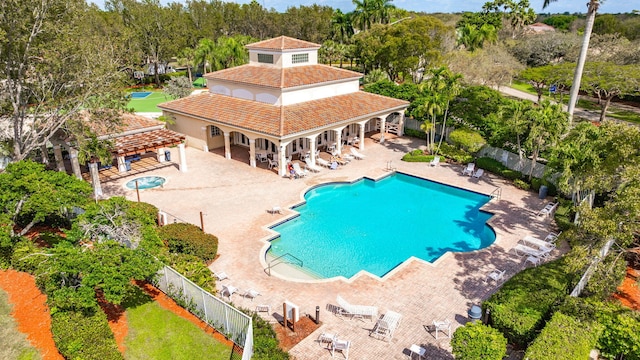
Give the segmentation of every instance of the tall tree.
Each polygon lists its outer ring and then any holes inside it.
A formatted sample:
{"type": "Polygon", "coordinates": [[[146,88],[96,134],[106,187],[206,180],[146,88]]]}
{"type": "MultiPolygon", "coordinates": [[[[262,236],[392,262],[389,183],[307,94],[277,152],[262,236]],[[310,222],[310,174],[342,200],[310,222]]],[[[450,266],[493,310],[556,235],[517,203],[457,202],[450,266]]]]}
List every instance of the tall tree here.
{"type": "Polygon", "coordinates": [[[632,95],[640,92],[640,65],[618,65],[611,63],[587,63],[583,77],[583,89],[590,91],[596,95],[600,101],[601,108],[600,121],[605,121],[606,112],[612,99],[617,96],[632,95]]]}
{"type": "Polygon", "coordinates": [[[331,22],[333,38],[338,40],[341,43],[349,42],[348,41],[354,33],[351,17],[352,17],[351,13],[342,13],[341,9],[336,9],[333,14],[331,22]]]}
{"type": "Polygon", "coordinates": [[[529,174],[529,181],[533,176],[533,170],[539,155],[541,151],[548,147],[552,147],[559,141],[561,137],[566,131],[568,127],[568,114],[563,111],[561,105],[552,103],[545,100],[536,108],[529,110],[527,113],[531,126],[527,142],[532,150],[532,163],[531,170],[529,174]]]}
{"type": "Polygon", "coordinates": [[[196,54],[194,48],[187,47],[180,52],[178,56],[178,63],[187,67],[188,77],[190,83],[193,83],[192,70],[196,63],[196,54]]]}
{"type": "MultiPolygon", "coordinates": [[[[587,4],[587,16],[583,40],[576,68],[575,69],[574,78],[571,89],[568,108],[569,118],[569,122],[571,122],[577,101],[581,83],[582,75],[586,61],[588,47],[595,20],[595,17],[598,9],[603,0],[590,0],[587,4]]],[[[547,7],[551,3],[558,0],[544,0],[543,9],[547,7]]]]}
{"type": "Polygon", "coordinates": [[[499,116],[505,126],[503,128],[516,137],[516,144],[519,158],[522,159],[523,152],[522,147],[522,136],[525,135],[529,127],[529,120],[526,113],[531,110],[531,103],[526,101],[513,99],[515,100],[507,100],[507,103],[500,107],[499,116]]]}
{"type": "Polygon", "coordinates": [[[198,43],[197,47],[195,51],[195,61],[198,63],[203,65],[203,72],[207,74],[207,65],[211,71],[212,67],[213,61],[213,56],[215,48],[215,44],[214,41],[208,38],[202,38],[198,43]]]}
{"type": "Polygon", "coordinates": [[[119,47],[112,45],[113,36],[98,36],[90,30],[92,12],[88,11],[85,2],[81,0],[8,0],[0,2],[0,90],[3,94],[0,98],[0,125],[11,133],[7,138],[0,138],[1,142],[12,143],[12,159],[17,161],[27,158],[35,150],[46,144],[49,139],[70,120],[76,118],[82,112],[93,121],[112,120],[116,113],[105,109],[124,107],[124,97],[119,90],[122,74],[118,71],[121,65],[118,61],[122,54],[119,47]]]}

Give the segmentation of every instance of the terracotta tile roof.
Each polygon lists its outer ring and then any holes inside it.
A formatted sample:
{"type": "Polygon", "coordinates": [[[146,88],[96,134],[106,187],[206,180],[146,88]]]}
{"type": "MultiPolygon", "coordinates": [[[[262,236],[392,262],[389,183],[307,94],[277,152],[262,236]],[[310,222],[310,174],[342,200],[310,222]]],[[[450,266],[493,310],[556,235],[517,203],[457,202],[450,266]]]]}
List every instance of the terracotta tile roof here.
{"type": "Polygon", "coordinates": [[[402,111],[410,104],[405,101],[365,92],[354,93],[285,106],[276,106],[249,100],[245,100],[211,93],[191,96],[158,105],[161,109],[186,115],[190,115],[239,128],[246,129],[273,136],[285,136],[349,120],[362,120],[377,113],[385,111],[402,111]]]}
{"type": "Polygon", "coordinates": [[[207,74],[204,77],[208,79],[219,80],[277,88],[289,88],[299,86],[342,80],[358,78],[362,77],[361,73],[332,67],[325,65],[314,65],[300,66],[282,69],[251,65],[243,65],[207,74]]]}
{"type": "Polygon", "coordinates": [[[244,46],[248,49],[280,50],[308,49],[319,48],[321,47],[321,45],[285,36],[282,36],[270,39],[269,39],[254,43],[244,46]]]}
{"type": "Polygon", "coordinates": [[[111,123],[108,124],[92,122],[88,124],[93,132],[95,132],[98,137],[114,137],[120,134],[129,132],[138,131],[148,128],[152,128],[160,126],[165,126],[163,122],[145,117],[129,113],[124,113],[120,115],[119,123],[115,126],[111,123]]]}
{"type": "Polygon", "coordinates": [[[114,153],[118,155],[127,155],[146,152],[155,150],[159,148],[176,145],[180,144],[185,138],[185,136],[169,129],[159,129],[118,137],[114,139],[115,145],[115,149],[114,153]]]}

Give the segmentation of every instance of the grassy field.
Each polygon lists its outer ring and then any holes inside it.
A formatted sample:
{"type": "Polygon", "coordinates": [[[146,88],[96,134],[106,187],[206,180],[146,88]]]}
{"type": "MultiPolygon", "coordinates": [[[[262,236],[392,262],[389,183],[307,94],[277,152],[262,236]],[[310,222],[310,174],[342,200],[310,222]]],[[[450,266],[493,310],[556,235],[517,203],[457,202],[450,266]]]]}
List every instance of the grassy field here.
{"type": "Polygon", "coordinates": [[[14,320],[10,315],[12,306],[8,303],[8,295],[4,291],[0,289],[0,359],[8,359],[29,360],[42,359],[38,351],[30,345],[26,338],[26,335],[18,331],[14,320]]]}
{"type": "Polygon", "coordinates": [[[125,359],[164,359],[171,360],[212,359],[229,360],[231,356],[231,348],[218,342],[192,323],[160,307],[157,303],[152,301],[144,294],[139,294],[136,304],[125,304],[129,331],[125,343],[126,348],[125,359]]]}
{"type": "Polygon", "coordinates": [[[153,91],[150,95],[145,98],[141,99],[131,99],[127,105],[128,108],[134,109],[134,112],[161,112],[161,110],[156,106],[160,103],[168,101],[173,100],[173,98],[162,91],[153,91]]]}

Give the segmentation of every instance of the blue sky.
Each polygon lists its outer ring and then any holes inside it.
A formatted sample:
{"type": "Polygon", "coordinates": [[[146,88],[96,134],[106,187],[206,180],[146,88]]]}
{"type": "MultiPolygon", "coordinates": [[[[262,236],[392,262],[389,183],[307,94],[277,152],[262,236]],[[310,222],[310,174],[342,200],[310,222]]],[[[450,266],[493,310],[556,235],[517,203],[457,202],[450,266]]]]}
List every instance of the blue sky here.
{"type": "MultiPolygon", "coordinates": [[[[400,8],[416,11],[433,12],[444,12],[479,11],[483,5],[488,0],[395,0],[391,3],[400,8]]],[[[341,9],[345,12],[352,11],[354,7],[351,0],[295,0],[291,1],[283,0],[258,0],[263,6],[269,9],[274,8],[279,11],[284,11],[289,7],[293,6],[319,4],[341,9]]],[[[586,6],[587,0],[559,0],[553,3],[543,11],[542,6],[544,0],[529,0],[536,13],[546,12],[555,13],[562,13],[566,12],[573,13],[578,12],[582,13],[586,12],[586,6]]],[[[640,10],[640,2],[637,0],[605,0],[600,8],[599,13],[619,13],[630,12],[633,10],[640,10]]],[[[104,0],[88,0],[103,8],[104,0]]],[[[160,0],[164,4],[171,2],[187,2],[183,0],[160,0]]],[[[238,3],[247,3],[252,0],[237,0],[238,3]]]]}

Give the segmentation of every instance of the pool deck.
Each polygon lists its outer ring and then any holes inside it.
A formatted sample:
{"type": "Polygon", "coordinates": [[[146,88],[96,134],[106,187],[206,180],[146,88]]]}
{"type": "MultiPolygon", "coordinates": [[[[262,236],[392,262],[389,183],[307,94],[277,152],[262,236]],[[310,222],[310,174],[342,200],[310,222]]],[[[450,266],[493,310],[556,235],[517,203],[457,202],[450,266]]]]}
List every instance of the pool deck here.
{"type": "MultiPolygon", "coordinates": [[[[424,141],[406,138],[391,138],[382,145],[367,137],[364,152],[366,159],[354,161],[334,171],[326,170],[295,180],[280,177],[265,168],[251,168],[246,161],[228,160],[218,154],[187,148],[188,173],[180,173],[176,165],[153,170],[143,175],[161,175],[169,180],[164,188],[141,191],[140,198],[185,221],[200,225],[200,211],[204,213],[205,231],[219,237],[219,257],[209,268],[226,272],[230,278],[221,282],[239,288],[241,292],[251,288],[263,294],[252,301],[234,293],[231,300],[236,305],[252,309],[259,304],[271,305],[271,313],[264,317],[274,322],[281,317],[283,301],[288,300],[298,305],[302,314],[315,315],[315,306],[320,306],[322,327],[290,350],[293,359],[331,359],[331,353],[316,341],[321,332],[330,332],[352,342],[349,358],[354,359],[408,359],[411,345],[416,344],[426,349],[427,359],[453,359],[450,350],[450,339],[440,335],[438,341],[428,327],[435,320],[449,319],[455,328],[467,322],[467,309],[490,296],[497,288],[495,284],[484,282],[488,273],[497,268],[507,270],[506,276],[510,277],[524,268],[524,259],[508,251],[525,235],[545,236],[552,225],[549,219],[534,215],[551,199],[538,199],[537,194],[517,189],[508,182],[485,173],[480,180],[462,175],[463,166],[446,164],[433,167],[426,163],[405,163],[400,160],[404,153],[424,145],[424,141]],[[389,173],[387,169],[388,161],[398,171],[489,195],[497,186],[502,189],[501,199],[491,201],[482,208],[496,215],[489,221],[497,235],[496,242],[488,248],[470,253],[448,253],[432,264],[419,261],[410,261],[397,268],[383,279],[360,274],[348,281],[296,282],[268,275],[264,268],[263,251],[266,244],[262,239],[273,234],[265,228],[293,213],[287,208],[301,202],[306,188],[326,182],[352,181],[364,176],[378,178],[389,173]],[[390,342],[369,335],[376,321],[347,320],[336,316],[330,311],[335,305],[338,293],[350,303],[377,306],[381,317],[388,309],[402,314],[402,319],[390,342]],[[282,215],[267,213],[274,205],[283,208],[282,215]]],[[[122,186],[131,176],[102,185],[106,195],[123,195],[132,200],[136,199],[135,191],[125,191],[122,186]]],[[[335,209],[344,213],[344,221],[349,221],[349,209],[335,209]]],[[[426,226],[431,226],[428,219],[417,218],[406,221],[423,221],[426,226]]],[[[172,158],[177,158],[177,149],[172,149],[172,158]]],[[[384,206],[384,199],[380,199],[380,206],[384,206]]]]}

